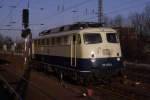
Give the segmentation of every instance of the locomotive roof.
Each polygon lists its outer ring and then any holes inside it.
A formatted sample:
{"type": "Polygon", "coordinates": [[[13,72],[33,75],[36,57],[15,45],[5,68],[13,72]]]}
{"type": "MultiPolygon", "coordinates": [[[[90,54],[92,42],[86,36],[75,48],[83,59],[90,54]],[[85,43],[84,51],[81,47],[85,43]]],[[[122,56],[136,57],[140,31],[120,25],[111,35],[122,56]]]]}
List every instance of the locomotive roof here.
{"type": "Polygon", "coordinates": [[[101,25],[97,23],[93,22],[81,22],[83,23],[79,22],[71,25],[66,25],[59,27],[43,31],[40,33],[39,32],[39,36],[44,37],[51,35],[52,36],[57,34],[58,35],[57,33],[59,33],[60,36],[60,32],[62,35],[65,31],[66,34],[69,34],[71,30],[73,32],[79,31],[83,31],[81,30],[86,31],[109,31],[107,32],[111,31],[111,32],[115,30],[111,28],[101,27],[101,25]]]}
{"type": "Polygon", "coordinates": [[[70,25],[66,25],[59,27],[58,27],[51,29],[40,32],[39,35],[40,36],[52,34],[60,32],[69,31],[75,30],[79,30],[91,27],[94,28],[102,26],[101,25],[95,22],[78,22],[70,25]]]}

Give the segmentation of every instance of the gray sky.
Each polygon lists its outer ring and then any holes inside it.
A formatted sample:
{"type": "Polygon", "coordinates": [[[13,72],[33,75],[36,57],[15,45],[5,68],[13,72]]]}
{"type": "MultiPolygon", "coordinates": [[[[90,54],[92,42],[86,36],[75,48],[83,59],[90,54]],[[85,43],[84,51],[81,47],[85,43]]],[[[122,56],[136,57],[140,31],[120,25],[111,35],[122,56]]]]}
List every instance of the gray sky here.
{"type": "MultiPolygon", "coordinates": [[[[97,14],[96,16],[97,10],[97,5],[98,0],[29,0],[30,5],[29,10],[30,8],[30,27],[34,36],[37,36],[39,32],[53,27],[60,26],[66,24],[68,24],[79,21],[97,21],[97,14]]],[[[22,9],[26,8],[27,6],[27,0],[0,0],[0,29],[22,29],[22,9]]],[[[134,12],[141,12],[146,4],[150,2],[150,0],[104,0],[104,12],[106,16],[112,17],[117,15],[120,14],[126,17],[131,13],[134,12]]],[[[16,39],[20,38],[20,35],[21,31],[11,30],[6,30],[4,31],[0,30],[0,33],[3,33],[4,35],[8,35],[16,39]]]]}

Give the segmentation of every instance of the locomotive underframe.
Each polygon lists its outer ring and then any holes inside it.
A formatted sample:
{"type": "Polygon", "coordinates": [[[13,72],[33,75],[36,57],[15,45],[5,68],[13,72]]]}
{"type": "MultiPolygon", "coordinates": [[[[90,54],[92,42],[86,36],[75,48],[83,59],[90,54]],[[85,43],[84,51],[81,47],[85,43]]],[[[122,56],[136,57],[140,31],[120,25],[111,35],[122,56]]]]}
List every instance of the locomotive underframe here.
{"type": "Polygon", "coordinates": [[[70,66],[70,58],[60,58],[62,59],[55,57],[51,57],[47,55],[34,55],[35,58],[32,60],[36,60],[35,61],[42,64],[40,69],[43,69],[47,71],[50,69],[51,69],[57,73],[62,74],[65,76],[73,78],[75,80],[83,80],[81,81],[89,80],[97,79],[107,77],[107,78],[110,77],[114,76],[119,75],[120,71],[121,73],[124,68],[123,66],[123,62],[122,60],[118,61],[117,58],[112,58],[100,59],[96,59],[96,60],[93,64],[90,59],[77,59],[77,66],[70,66]]]}

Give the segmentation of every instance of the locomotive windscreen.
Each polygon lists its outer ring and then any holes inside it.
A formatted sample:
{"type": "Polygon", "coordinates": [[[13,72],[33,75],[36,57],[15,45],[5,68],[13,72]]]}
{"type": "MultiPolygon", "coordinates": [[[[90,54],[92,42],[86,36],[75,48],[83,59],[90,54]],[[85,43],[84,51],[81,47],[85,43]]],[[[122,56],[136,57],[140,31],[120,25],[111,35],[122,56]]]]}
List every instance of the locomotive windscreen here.
{"type": "Polygon", "coordinates": [[[84,43],[87,44],[92,44],[101,43],[102,41],[101,35],[98,33],[87,33],[83,35],[84,39],[84,43]]]}
{"type": "Polygon", "coordinates": [[[111,43],[115,43],[119,42],[118,38],[116,33],[108,33],[106,34],[107,38],[107,41],[111,43]]]}

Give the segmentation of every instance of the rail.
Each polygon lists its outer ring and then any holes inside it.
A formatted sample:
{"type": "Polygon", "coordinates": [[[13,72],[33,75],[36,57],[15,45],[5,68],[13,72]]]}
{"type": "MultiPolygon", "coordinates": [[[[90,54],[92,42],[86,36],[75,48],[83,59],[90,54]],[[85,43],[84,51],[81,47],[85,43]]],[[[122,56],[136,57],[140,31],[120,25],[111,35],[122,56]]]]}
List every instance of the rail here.
{"type": "Polygon", "coordinates": [[[14,90],[16,89],[12,89],[14,88],[6,81],[8,80],[4,80],[6,79],[0,75],[0,78],[5,84],[9,89],[11,92],[15,94],[17,100],[23,100],[19,94],[14,90]]]}

